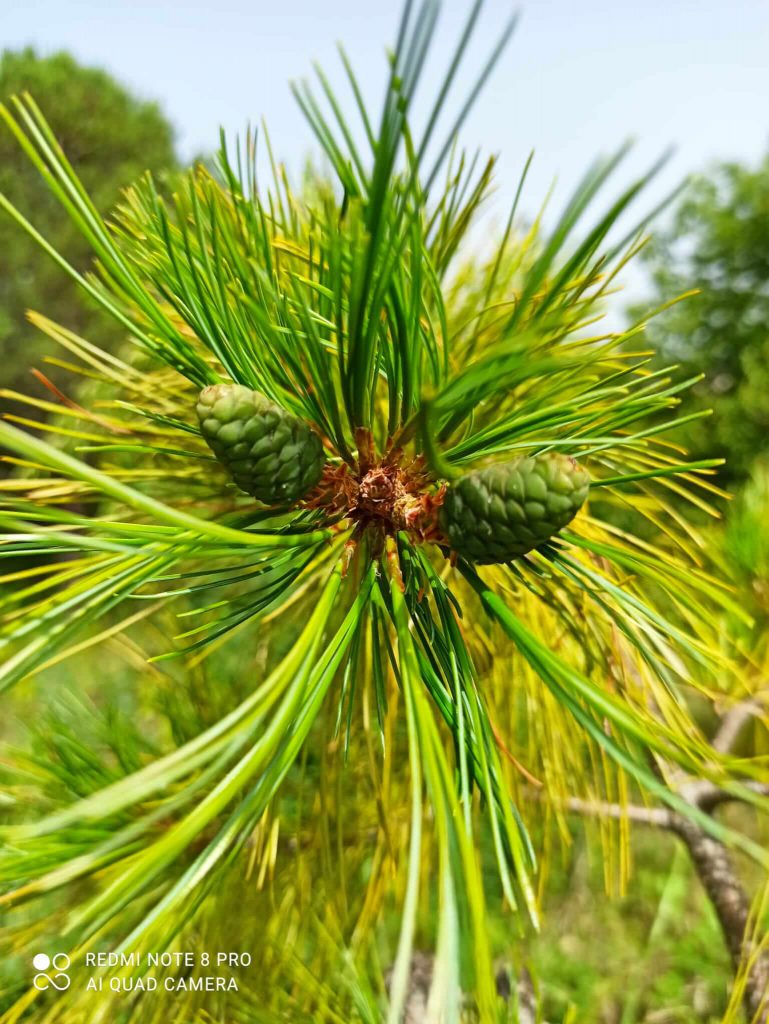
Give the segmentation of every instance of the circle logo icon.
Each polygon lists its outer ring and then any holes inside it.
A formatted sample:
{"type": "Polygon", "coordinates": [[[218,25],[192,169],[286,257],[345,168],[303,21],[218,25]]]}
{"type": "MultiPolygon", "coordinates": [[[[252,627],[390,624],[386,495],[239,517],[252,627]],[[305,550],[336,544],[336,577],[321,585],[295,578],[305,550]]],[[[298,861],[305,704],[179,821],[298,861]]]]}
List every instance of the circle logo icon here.
{"type": "Polygon", "coordinates": [[[37,953],[32,960],[32,964],[37,972],[33,980],[34,987],[39,991],[44,991],[51,987],[64,992],[69,987],[71,980],[65,972],[69,969],[71,961],[69,957],[63,953],[54,954],[53,959],[44,953],[37,953]]]}

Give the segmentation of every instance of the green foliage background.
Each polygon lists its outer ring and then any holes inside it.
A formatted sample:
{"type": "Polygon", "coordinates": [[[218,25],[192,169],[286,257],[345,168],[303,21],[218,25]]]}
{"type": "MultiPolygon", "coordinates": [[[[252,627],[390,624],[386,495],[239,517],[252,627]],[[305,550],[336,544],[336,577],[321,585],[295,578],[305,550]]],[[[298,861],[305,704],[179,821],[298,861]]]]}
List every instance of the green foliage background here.
{"type": "MultiPolygon", "coordinates": [[[[147,170],[160,172],[173,169],[176,163],[173,128],[156,103],[135,97],[105,71],[82,66],[66,52],[41,57],[31,48],[19,52],[7,51],[0,54],[0,98],[29,91],[44,105],[57,137],[79,170],[99,210],[106,214],[117,202],[124,187],[147,170]]],[[[35,242],[16,230],[7,218],[0,218],[0,355],[3,367],[2,384],[6,388],[30,387],[29,370],[53,350],[26,321],[27,309],[47,309],[52,317],[67,323],[72,329],[98,338],[100,343],[113,348],[122,342],[122,333],[94,306],[76,295],[76,290],[50,259],[42,259],[35,242]]],[[[30,173],[29,163],[8,132],[0,132],[0,190],[37,221],[48,238],[82,271],[91,264],[90,248],[37,175],[30,173]]],[[[44,371],[57,381],[62,379],[55,368],[44,371]]]]}
{"type": "Polygon", "coordinates": [[[694,454],[718,455],[726,459],[720,478],[736,485],[747,478],[756,459],[769,454],[769,155],[752,167],[727,162],[694,177],[668,223],[656,230],[645,259],[653,281],[652,301],[665,302],[694,289],[698,293],[671,307],[650,323],[647,334],[661,365],[677,361],[687,373],[704,375],[685,400],[687,409],[713,409],[712,417],[689,425],[681,434],[694,454]]]}

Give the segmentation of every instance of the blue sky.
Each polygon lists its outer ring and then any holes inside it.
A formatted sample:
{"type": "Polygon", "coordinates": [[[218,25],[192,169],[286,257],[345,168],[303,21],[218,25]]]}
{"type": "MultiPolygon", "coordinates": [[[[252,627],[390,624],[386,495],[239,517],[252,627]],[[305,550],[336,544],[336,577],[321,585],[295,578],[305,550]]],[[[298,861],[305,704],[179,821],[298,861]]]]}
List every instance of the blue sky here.
{"type": "MultiPolygon", "coordinates": [[[[672,142],[677,154],[647,198],[650,204],[689,172],[720,158],[755,161],[765,150],[769,135],[769,3],[765,0],[633,0],[529,0],[520,4],[521,19],[514,40],[478,103],[464,134],[465,143],[499,152],[500,218],[530,149],[537,151],[523,207],[534,211],[556,177],[555,210],[595,155],[615,148],[631,135],[638,141],[617,184],[646,167],[672,142]]],[[[0,29],[0,45],[10,48],[32,43],[44,53],[65,47],[85,62],[106,67],[140,95],[158,99],[178,130],[179,147],[185,156],[214,148],[220,123],[233,132],[265,116],[276,151],[291,167],[298,168],[312,142],[288,89],[288,80],[310,73],[313,59],[336,73],[335,41],[343,40],[369,98],[378,99],[385,73],[384,46],[393,39],[399,7],[366,0],[251,0],[197,0],[191,3],[147,0],[4,0],[0,29]]],[[[439,40],[426,76],[424,92],[436,81],[469,5],[462,0],[444,3],[439,40]]],[[[511,7],[499,0],[487,0],[473,54],[476,61],[491,47],[511,7]]]]}

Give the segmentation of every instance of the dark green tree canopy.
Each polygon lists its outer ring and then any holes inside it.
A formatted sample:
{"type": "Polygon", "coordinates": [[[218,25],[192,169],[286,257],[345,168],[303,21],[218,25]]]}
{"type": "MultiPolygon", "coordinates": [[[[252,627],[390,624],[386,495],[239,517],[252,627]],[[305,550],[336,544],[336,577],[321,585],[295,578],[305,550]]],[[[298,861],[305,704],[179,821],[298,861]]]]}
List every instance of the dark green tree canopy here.
{"type": "MultiPolygon", "coordinates": [[[[0,99],[7,101],[12,95],[27,92],[47,111],[49,121],[65,153],[76,163],[98,209],[105,214],[119,199],[120,189],[148,169],[157,172],[175,166],[173,130],[157,104],[136,98],[104,71],[81,66],[67,52],[41,58],[30,48],[18,52],[4,51],[0,57],[0,99]]],[[[121,335],[98,311],[74,299],[75,290],[51,260],[41,260],[36,244],[17,230],[8,218],[0,219],[0,249],[3,272],[0,276],[0,355],[3,361],[2,384],[17,388],[43,354],[53,349],[26,321],[25,313],[28,308],[50,310],[53,316],[78,333],[96,332],[107,344],[121,335]]],[[[37,222],[58,250],[62,250],[79,270],[90,266],[89,247],[30,164],[9,131],[0,131],[0,191],[37,222]]]]}
{"type": "Polygon", "coordinates": [[[723,480],[742,480],[756,454],[769,451],[769,155],[755,169],[731,163],[718,166],[711,174],[693,180],[667,231],[659,233],[648,255],[658,300],[663,302],[697,287],[699,294],[678,303],[648,325],[649,336],[663,363],[678,362],[691,374],[704,373],[705,377],[686,400],[690,409],[713,408],[714,416],[688,425],[687,439],[695,454],[706,452],[727,458],[723,480]]]}

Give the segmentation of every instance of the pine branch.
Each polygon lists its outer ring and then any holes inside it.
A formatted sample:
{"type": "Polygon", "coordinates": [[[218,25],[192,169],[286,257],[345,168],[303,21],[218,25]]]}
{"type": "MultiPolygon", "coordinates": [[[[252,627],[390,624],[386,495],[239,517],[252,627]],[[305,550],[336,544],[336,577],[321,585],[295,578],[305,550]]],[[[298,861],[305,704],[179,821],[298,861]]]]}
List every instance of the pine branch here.
{"type": "MultiPolygon", "coordinates": [[[[698,877],[716,913],[736,973],[747,964],[747,976],[743,996],[745,1009],[752,1024],[766,1024],[769,1020],[769,951],[752,936],[750,900],[738,876],[726,846],[689,817],[672,809],[631,805],[569,797],[562,804],[567,810],[582,816],[631,821],[646,826],[663,829],[677,835],[685,844],[698,877]]],[[[709,813],[725,802],[745,799],[706,780],[693,779],[680,783],[677,788],[680,795],[692,806],[709,813]]],[[[750,700],[736,705],[724,716],[712,744],[724,753],[733,748],[743,727],[760,708],[756,701],[750,700]]],[[[747,781],[745,786],[756,795],[769,796],[769,783],[747,781]]]]}
{"type": "MultiPolygon", "coordinates": [[[[409,969],[407,994],[402,1024],[430,1024],[433,1018],[429,1014],[429,1000],[435,972],[435,957],[430,953],[416,949],[412,954],[409,969]]],[[[509,1005],[515,996],[516,1021],[520,1024],[546,1024],[538,1015],[538,998],[531,975],[526,966],[521,969],[516,980],[511,980],[511,969],[506,965],[498,965],[495,974],[495,988],[499,998],[509,1005]]],[[[385,985],[389,995],[392,978],[392,968],[385,974],[385,985]]],[[[463,996],[464,1006],[471,1002],[463,996]]]]}
{"type": "MultiPolygon", "coordinates": [[[[299,194],[269,152],[273,184],[261,187],[251,133],[231,157],[222,141],[217,178],[199,166],[180,175],[166,195],[148,177],[128,191],[118,213],[104,222],[32,98],[17,98],[0,116],[93,252],[98,270],[85,277],[4,196],[0,208],[128,333],[140,356],[133,366],[41,316],[32,321],[66,351],[75,373],[96,381],[105,418],[66,403],[59,425],[39,421],[52,410],[33,397],[12,396],[33,410],[0,432],[18,474],[5,481],[0,510],[2,581],[16,584],[0,602],[0,690],[132,627],[136,616],[168,642],[152,659],[174,658],[177,672],[192,672],[233,638],[241,675],[255,647],[270,646],[276,660],[235,705],[174,735],[174,746],[32,819],[43,800],[0,834],[13,842],[0,864],[0,901],[43,900],[54,890],[75,901],[67,928],[155,945],[189,925],[281,791],[326,699],[346,756],[363,730],[373,777],[381,766],[370,738],[378,733],[390,793],[398,739],[409,745],[402,784],[410,799],[410,826],[402,847],[403,901],[390,1020],[400,1018],[428,875],[435,871],[437,976],[430,1009],[457,1005],[461,972],[472,963],[478,1013],[487,1020],[496,1006],[487,920],[486,857],[493,857],[505,904],[536,919],[536,854],[494,741],[546,734],[540,762],[596,779],[595,793],[615,793],[631,779],[658,802],[670,828],[680,818],[768,867],[768,851],[706,813],[724,799],[761,800],[765,765],[733,759],[707,743],[680,697],[693,685],[707,698],[731,692],[735,671],[723,642],[723,619],[745,619],[738,602],[704,564],[705,542],[669,498],[710,513],[712,459],[690,461],[668,438],[683,391],[691,385],[634,352],[642,321],[618,334],[596,326],[609,288],[639,244],[608,245],[620,219],[657,168],[622,191],[592,223],[584,221],[626,149],[590,168],[550,233],[510,222],[486,259],[468,251],[468,233],[492,186],[493,161],[464,155],[454,137],[513,30],[508,23],[441,136],[446,106],[483,3],[475,1],[421,126],[415,97],[434,37],[438,0],[406,0],[379,118],[368,111],[348,60],[343,63],[368,145],[360,146],[323,71],[318,94],[300,86],[295,93],[334,175],[310,174],[299,194]],[[528,716],[498,731],[488,709],[500,664],[509,707],[528,716]],[[283,487],[306,455],[319,474],[303,491],[283,487]],[[684,771],[681,785],[709,780],[690,800],[672,784],[674,769],[684,771]],[[71,887],[88,877],[95,886],[84,907],[71,887]],[[648,767],[653,756],[671,767],[663,779],[648,767]],[[233,400],[203,404],[201,389],[233,400]],[[59,446],[38,439],[38,430],[59,434],[59,446]],[[499,478],[489,491],[475,472],[499,478]],[[491,842],[479,842],[481,814],[491,842]]],[[[366,911],[366,934],[376,934],[385,884],[366,911]]],[[[380,800],[379,824],[386,833],[388,800],[380,800]]]]}
{"type": "Polygon", "coordinates": [[[622,820],[626,819],[640,824],[667,829],[672,829],[676,813],[666,808],[647,807],[635,805],[622,805],[605,801],[592,801],[570,796],[563,802],[562,806],[569,811],[582,816],[622,820]]]}
{"type": "Polygon", "coordinates": [[[758,691],[751,700],[743,701],[737,704],[724,715],[717,732],[712,741],[713,750],[723,753],[728,753],[733,749],[743,729],[752,718],[757,717],[766,709],[760,702],[761,695],[766,695],[767,691],[758,691]]]}

